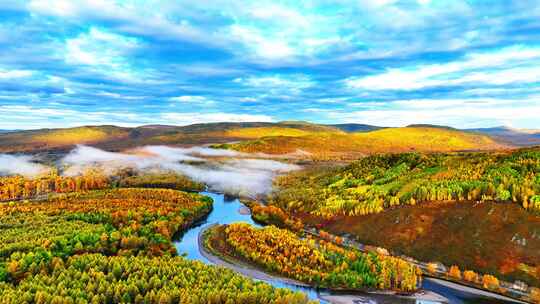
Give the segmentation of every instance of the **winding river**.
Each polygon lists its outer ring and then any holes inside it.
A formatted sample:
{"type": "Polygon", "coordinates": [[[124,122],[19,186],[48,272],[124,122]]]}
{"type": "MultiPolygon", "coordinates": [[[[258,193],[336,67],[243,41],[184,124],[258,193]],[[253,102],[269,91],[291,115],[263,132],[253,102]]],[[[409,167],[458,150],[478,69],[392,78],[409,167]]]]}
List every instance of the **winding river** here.
{"type": "MultiPolygon", "coordinates": [[[[214,201],[213,210],[201,224],[188,230],[181,238],[175,242],[176,249],[181,254],[185,254],[187,258],[194,260],[199,260],[208,264],[213,264],[213,262],[206,258],[201,252],[199,245],[199,233],[211,224],[227,224],[235,222],[246,222],[255,226],[261,227],[252,220],[250,215],[241,213],[240,210],[246,207],[236,198],[231,199],[222,194],[211,192],[201,192],[201,194],[211,197],[214,201]]],[[[463,288],[458,285],[452,284],[448,284],[442,281],[429,279],[425,279],[422,286],[423,290],[433,292],[447,299],[449,303],[463,304],[476,303],[480,304],[511,303],[518,303],[520,302],[507,301],[496,297],[496,295],[472,289],[463,288]]],[[[354,301],[349,301],[349,303],[370,303],[374,304],[395,303],[438,304],[444,302],[409,299],[390,296],[380,296],[368,294],[357,295],[354,301]]],[[[286,288],[306,293],[310,299],[314,299],[318,300],[322,303],[328,303],[320,297],[330,296],[329,293],[313,288],[295,285],[276,278],[267,278],[262,280],[276,287],[282,288],[286,288]]]]}

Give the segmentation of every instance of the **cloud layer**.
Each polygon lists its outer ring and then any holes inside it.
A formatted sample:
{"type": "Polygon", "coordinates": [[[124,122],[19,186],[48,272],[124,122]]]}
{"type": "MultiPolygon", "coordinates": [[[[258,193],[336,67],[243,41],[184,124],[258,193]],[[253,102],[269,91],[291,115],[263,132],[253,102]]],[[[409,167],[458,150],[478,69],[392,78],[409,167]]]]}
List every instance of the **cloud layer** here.
{"type": "Polygon", "coordinates": [[[176,148],[164,146],[146,146],[133,150],[131,154],[108,152],[96,148],[80,145],[63,158],[61,162],[66,168],[63,174],[70,175],[77,175],[90,168],[100,168],[109,174],[114,174],[118,169],[129,168],[135,169],[141,172],[156,171],[172,171],[186,176],[196,181],[207,184],[212,190],[249,196],[255,196],[267,193],[272,190],[272,180],[278,174],[300,169],[298,166],[265,159],[249,159],[249,155],[236,152],[202,147],[184,148],[176,148]]]}
{"type": "Polygon", "coordinates": [[[20,155],[21,156],[12,155],[0,154],[0,176],[18,175],[29,176],[30,177],[45,173],[49,170],[49,168],[34,161],[33,157],[20,155]]]}
{"type": "Polygon", "coordinates": [[[135,1],[21,0],[4,3],[0,9],[0,83],[0,129],[19,129],[72,126],[86,124],[113,124],[128,126],[156,123],[182,125],[201,122],[307,120],[325,123],[353,122],[392,125],[408,122],[449,124],[455,127],[475,127],[508,124],[516,127],[539,128],[538,120],[529,118],[527,114],[537,104],[540,79],[540,1],[365,0],[267,1],[135,1]],[[481,120],[460,105],[475,103],[474,111],[489,113],[501,103],[518,115],[482,115],[481,120]],[[422,115],[415,116],[417,100],[427,105],[422,115]],[[438,115],[427,115],[432,108],[448,111],[438,115]]]}

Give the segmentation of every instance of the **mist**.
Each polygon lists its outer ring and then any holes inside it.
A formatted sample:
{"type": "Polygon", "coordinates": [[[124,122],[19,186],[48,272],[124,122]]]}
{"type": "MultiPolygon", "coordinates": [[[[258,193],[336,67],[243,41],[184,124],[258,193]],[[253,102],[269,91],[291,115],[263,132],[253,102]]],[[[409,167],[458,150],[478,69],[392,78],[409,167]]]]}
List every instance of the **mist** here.
{"type": "Polygon", "coordinates": [[[14,155],[0,154],[0,176],[19,175],[30,177],[34,177],[41,174],[47,173],[51,169],[44,165],[35,162],[34,157],[22,155],[18,156],[14,155]]]}
{"type": "Polygon", "coordinates": [[[64,175],[78,175],[91,168],[98,168],[108,174],[112,175],[120,169],[129,168],[134,169],[142,173],[149,171],[170,171],[187,176],[195,181],[204,183],[212,190],[237,195],[254,197],[259,195],[268,193],[272,188],[272,181],[275,176],[291,171],[300,169],[299,166],[266,159],[253,159],[254,155],[233,151],[203,147],[179,148],[164,146],[147,146],[136,148],[124,153],[110,152],[87,146],[79,145],[61,160],[61,164],[65,167],[64,175]]]}

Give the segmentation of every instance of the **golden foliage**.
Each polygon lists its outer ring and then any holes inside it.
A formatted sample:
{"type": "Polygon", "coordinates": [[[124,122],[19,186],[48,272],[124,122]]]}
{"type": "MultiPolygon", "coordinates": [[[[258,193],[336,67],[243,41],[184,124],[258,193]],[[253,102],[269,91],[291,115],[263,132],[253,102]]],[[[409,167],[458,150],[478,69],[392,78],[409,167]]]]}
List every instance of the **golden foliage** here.
{"type": "Polygon", "coordinates": [[[463,279],[466,281],[475,283],[476,282],[477,282],[479,277],[477,273],[473,271],[469,270],[467,270],[463,272],[463,279]]]}
{"type": "Polygon", "coordinates": [[[487,289],[497,290],[499,287],[499,280],[495,277],[491,275],[485,274],[487,275],[483,275],[482,280],[483,287],[487,289]]]}
{"type": "Polygon", "coordinates": [[[405,291],[416,290],[419,277],[416,267],[403,260],[397,258],[372,254],[365,254],[353,249],[347,249],[328,241],[310,238],[302,239],[290,231],[271,226],[260,229],[254,228],[247,224],[232,224],[225,227],[226,242],[241,256],[263,267],[269,271],[274,272],[308,283],[323,287],[342,288],[368,288],[393,289],[405,291]]]}
{"type": "Polygon", "coordinates": [[[454,265],[452,266],[451,266],[449,270],[448,275],[453,278],[456,279],[460,280],[461,278],[461,271],[458,266],[454,265]]]}

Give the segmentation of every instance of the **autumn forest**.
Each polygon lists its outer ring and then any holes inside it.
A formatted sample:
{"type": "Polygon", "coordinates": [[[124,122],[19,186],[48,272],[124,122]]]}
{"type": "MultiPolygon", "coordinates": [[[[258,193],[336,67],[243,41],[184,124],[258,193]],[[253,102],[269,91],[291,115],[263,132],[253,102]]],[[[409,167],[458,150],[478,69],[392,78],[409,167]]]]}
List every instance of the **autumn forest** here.
{"type": "MultiPolygon", "coordinates": [[[[481,135],[431,128],[434,145],[409,151],[423,127],[403,131],[401,139],[384,139],[402,131],[398,128],[357,134],[326,126],[289,123],[275,126],[235,126],[219,132],[240,140],[232,144],[215,144],[211,146],[162,146],[106,147],[97,142],[94,147],[78,146],[71,150],[49,148],[45,157],[37,152],[32,160],[17,154],[2,156],[40,171],[35,173],[5,171],[0,178],[0,303],[325,303],[367,295],[384,303],[413,300],[426,300],[443,303],[463,286],[488,293],[486,297],[472,294],[468,298],[488,301],[517,299],[531,302],[540,301],[540,152],[537,147],[517,148],[481,135]],[[287,148],[305,144],[305,152],[274,151],[272,145],[287,140],[287,148]],[[321,138],[331,142],[335,134],[336,146],[329,150],[305,143],[321,138]],[[451,291],[440,294],[442,289],[431,285],[434,279],[453,285],[451,291]],[[369,149],[368,139],[387,142],[375,149],[369,149]],[[450,145],[435,147],[447,137],[457,137],[450,145]],[[478,150],[468,151],[471,145],[480,145],[478,150]],[[392,152],[399,145],[404,151],[392,152]],[[356,138],[354,144],[345,137],[356,138]]],[[[209,131],[208,141],[214,141],[218,127],[208,126],[211,131],[196,128],[197,137],[209,131]]]]}

